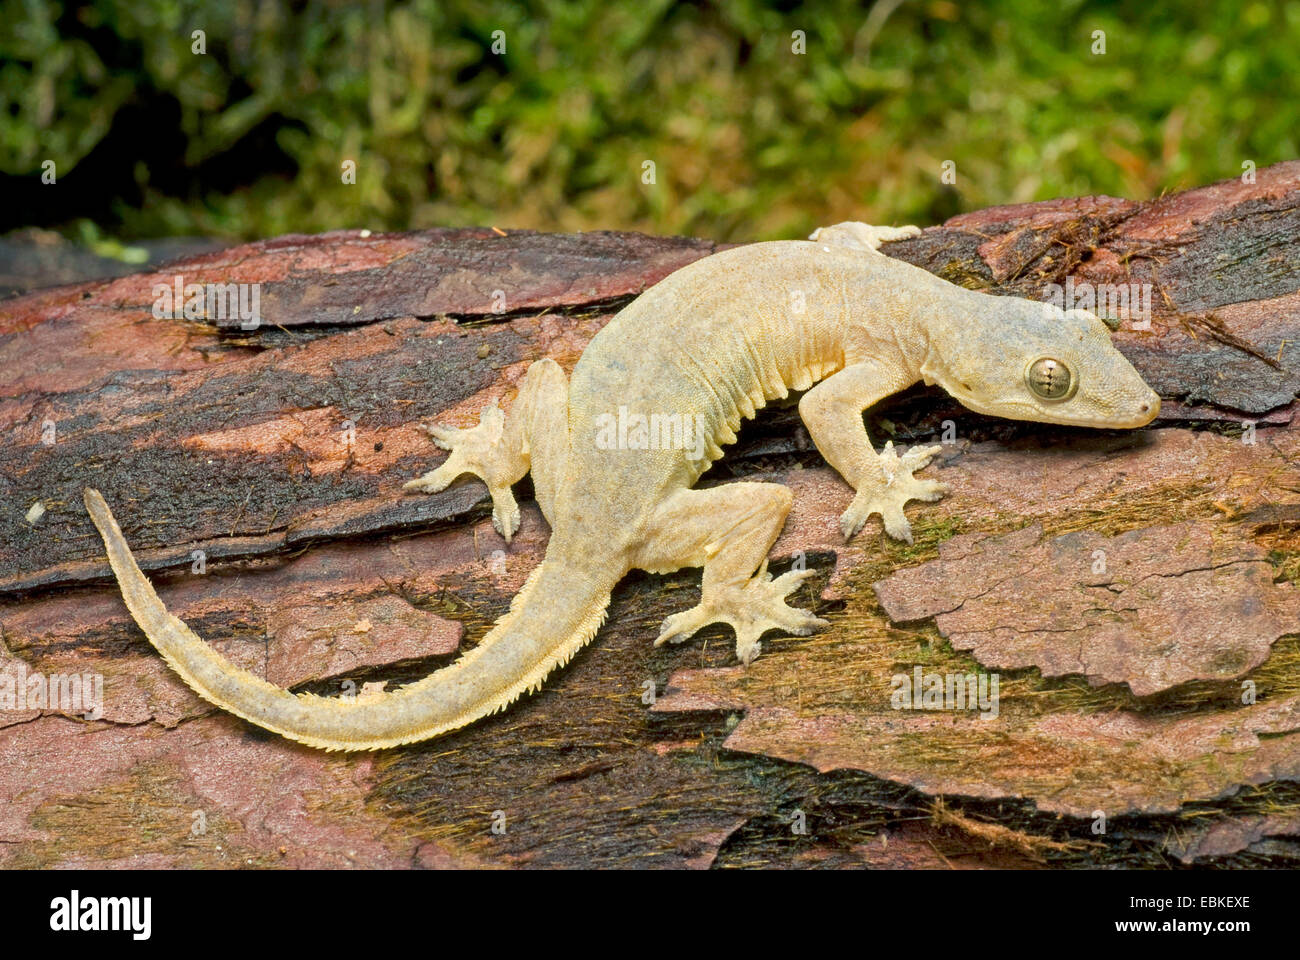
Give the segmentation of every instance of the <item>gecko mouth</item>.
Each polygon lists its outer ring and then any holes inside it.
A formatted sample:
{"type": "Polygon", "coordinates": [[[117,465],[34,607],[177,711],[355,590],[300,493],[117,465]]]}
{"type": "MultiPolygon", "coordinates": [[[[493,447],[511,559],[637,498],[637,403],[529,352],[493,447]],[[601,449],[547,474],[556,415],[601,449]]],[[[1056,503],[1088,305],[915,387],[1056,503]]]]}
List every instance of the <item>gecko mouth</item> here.
{"type": "Polygon", "coordinates": [[[1036,406],[1031,406],[1011,412],[993,409],[972,397],[957,396],[958,401],[975,412],[991,416],[1060,425],[1102,429],[1136,429],[1147,425],[1159,414],[1161,406],[1160,397],[1153,391],[1148,399],[1129,409],[1133,411],[1128,417],[1118,414],[1093,416],[1081,415],[1070,409],[1063,407],[1058,410],[1036,406]]]}
{"type": "Polygon", "coordinates": [[[1063,424],[1104,429],[1135,429],[1147,426],[1159,413],[1161,404],[1158,396],[1153,393],[1149,400],[1144,401],[1135,408],[1128,408],[1133,411],[1130,416],[1117,415],[1092,417],[1086,416],[1065,416],[1050,422],[1058,422],[1063,424]]]}

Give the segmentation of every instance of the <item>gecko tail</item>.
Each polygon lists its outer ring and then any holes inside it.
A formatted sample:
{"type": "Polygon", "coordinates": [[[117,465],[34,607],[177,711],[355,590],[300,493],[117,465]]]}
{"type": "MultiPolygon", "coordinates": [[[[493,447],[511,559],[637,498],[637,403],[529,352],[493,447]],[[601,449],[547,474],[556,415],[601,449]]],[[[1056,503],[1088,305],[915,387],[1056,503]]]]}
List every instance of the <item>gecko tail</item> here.
{"type": "Polygon", "coordinates": [[[611,564],[577,565],[544,560],[531,575],[504,615],[482,641],[454,664],[392,691],[346,699],[292,693],[232,664],[167,610],[136,562],[107,504],[96,490],[86,488],[83,500],[105,543],[109,560],[131,615],[172,669],[202,698],[231,713],[285,737],[327,751],[377,750],[430,739],[503,709],[524,694],[538,689],[547,675],[568,662],[594,635],[603,623],[613,587],[619,578],[611,564]]]}

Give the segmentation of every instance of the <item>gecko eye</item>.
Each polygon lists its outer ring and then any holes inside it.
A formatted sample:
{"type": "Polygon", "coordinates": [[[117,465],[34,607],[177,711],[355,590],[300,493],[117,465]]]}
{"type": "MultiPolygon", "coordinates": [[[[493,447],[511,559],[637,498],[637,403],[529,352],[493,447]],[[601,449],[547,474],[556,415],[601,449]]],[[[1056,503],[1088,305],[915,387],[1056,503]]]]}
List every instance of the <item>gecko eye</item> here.
{"type": "Polygon", "coordinates": [[[1035,360],[1028,366],[1025,377],[1027,385],[1032,393],[1042,400],[1062,400],[1072,396],[1077,383],[1068,366],[1061,361],[1052,358],[1044,357],[1035,360]]]}

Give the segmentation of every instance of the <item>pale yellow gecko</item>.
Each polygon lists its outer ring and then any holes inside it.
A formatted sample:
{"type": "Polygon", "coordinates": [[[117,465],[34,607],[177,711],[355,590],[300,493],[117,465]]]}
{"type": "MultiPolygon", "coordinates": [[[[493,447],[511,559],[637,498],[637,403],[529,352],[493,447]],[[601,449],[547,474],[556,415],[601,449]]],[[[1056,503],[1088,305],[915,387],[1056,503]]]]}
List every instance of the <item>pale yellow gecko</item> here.
{"type": "Polygon", "coordinates": [[[374,750],[431,738],[503,709],[572,657],[600,629],[614,586],[632,569],[660,572],[703,566],[701,603],[666,619],[656,643],[681,641],[712,622],[733,626],[738,658],[747,664],[758,654],[760,635],[771,629],[804,636],[826,622],[784,601],[812,571],[798,569],[772,579],[766,559],[791,507],[792,492],[777,483],[739,482],[697,490],[692,485],[765,403],[804,390],[798,409],[816,447],[855,491],[840,524],[850,538],[877,512],[889,536],[911,541],[903,506],[910,500],[937,501],[947,490],[939,481],[914,477],[941,448],[874,451],[864,425],[863,410],[919,381],[938,385],[973,411],[1022,420],[1112,428],[1143,427],[1159,412],[1159,398],[1111,343],[1106,325],[1089,312],[966,290],[877,251],[881,242],[915,237],[919,230],[846,223],[820,230],[808,241],[765,242],[731,249],[685,266],[635,299],[593,338],[570,378],[549,358],[529,367],[508,417],[493,405],[472,429],[428,428],[450,455],[440,467],[405,486],[433,494],[467,472],[484,479],[492,497],[494,526],[509,541],[521,521],[510,487],[531,470],[538,504],[552,531],[544,559],[486,638],[453,665],[399,689],[346,699],[294,694],[233,665],[167,612],[132,556],[104,500],[94,489],[84,495],[131,614],[172,668],[203,698],[268,730],[325,750],[374,750]]]}

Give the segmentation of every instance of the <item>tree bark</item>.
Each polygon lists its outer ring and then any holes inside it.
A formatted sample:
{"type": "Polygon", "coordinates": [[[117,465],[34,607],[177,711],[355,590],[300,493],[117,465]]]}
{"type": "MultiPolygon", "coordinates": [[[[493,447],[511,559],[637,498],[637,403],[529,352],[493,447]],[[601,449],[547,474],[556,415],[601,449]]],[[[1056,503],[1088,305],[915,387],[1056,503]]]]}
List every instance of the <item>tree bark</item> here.
{"type": "Polygon", "coordinates": [[[399,487],[440,460],[418,423],[473,424],[485,403],[508,403],[529,362],[551,356],[570,372],[588,341],[619,308],[672,271],[719,249],[711,242],[620,233],[552,235],[484,229],[284,237],[173,262],[148,273],[45,290],[0,303],[0,414],[11,440],[0,453],[0,673],[25,681],[70,673],[103,677],[102,718],[25,699],[0,712],[0,864],[7,866],[977,866],[1098,863],[1150,866],[1205,857],[1226,865],[1293,862],[1300,850],[1300,621],[1294,596],[1300,573],[1300,438],[1300,162],[1145,203],[1095,196],[980,210],[883,249],[961,285],[1042,299],[1054,284],[1151,293],[1150,328],[1126,319],[1113,339],[1163,398],[1161,417],[1144,432],[1087,432],[978,417],[936,389],[911,391],[868,414],[875,442],[946,442],[935,473],[955,487],[942,503],[913,507],[914,547],[884,541],[877,521],[846,546],[836,531],[850,493],[809,444],[791,405],[766,409],[704,480],[768,479],[792,486],[797,502],[772,558],[774,571],[801,562],[821,572],[799,598],[833,623],[815,638],[771,637],[749,670],[735,665],[729,630],[716,626],[682,647],[652,649],[659,622],[698,596],[698,572],[626,578],[597,640],[535,695],[496,717],[439,740],[377,755],[331,756],[280,739],[206,705],[170,672],[126,614],[81,499],[84,486],[101,490],[170,610],[235,661],[293,689],[332,693],[369,682],[403,683],[446,664],[485,633],[540,558],[549,531],[522,484],[523,528],[508,547],[492,529],[484,486],[469,480],[435,496],[404,496],[399,487]],[[1001,716],[894,710],[894,678],[920,668],[941,673],[1000,673],[1001,716]],[[162,291],[190,284],[259,284],[260,324],[212,314],[156,316],[162,291]],[[1064,653],[1044,604],[1080,595],[1076,642],[1064,653]],[[1144,591],[1090,572],[1097,551],[1169,590],[1144,591]],[[1230,601],[1244,605],[1231,637],[1182,646],[1230,601]],[[993,588],[1004,591],[982,621],[943,619],[993,588]],[[1050,619],[1042,634],[1017,639],[1009,616],[1050,619]],[[1096,590],[1127,598],[1099,615],[1096,590]]]}

